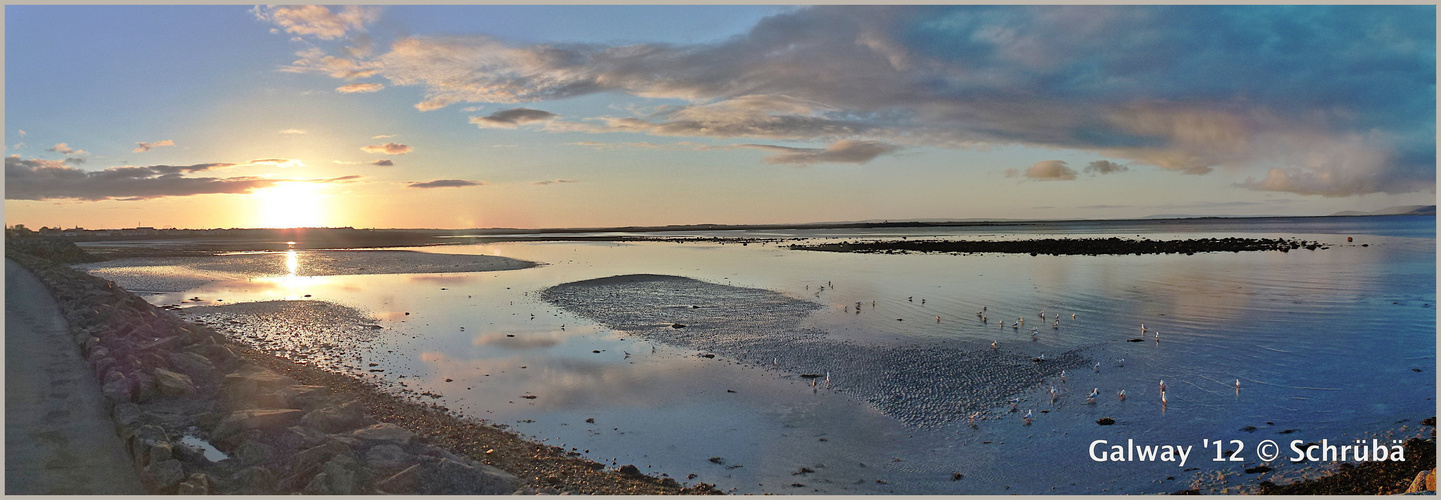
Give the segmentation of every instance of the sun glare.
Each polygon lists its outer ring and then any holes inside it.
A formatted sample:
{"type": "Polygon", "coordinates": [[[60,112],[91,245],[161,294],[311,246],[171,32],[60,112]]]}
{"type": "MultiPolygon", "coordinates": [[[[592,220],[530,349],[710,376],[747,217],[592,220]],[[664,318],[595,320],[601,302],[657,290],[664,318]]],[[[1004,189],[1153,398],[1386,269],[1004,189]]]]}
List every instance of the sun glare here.
{"type": "Polygon", "coordinates": [[[291,182],[278,184],[272,187],[256,191],[252,196],[255,201],[255,224],[260,227],[273,228],[320,227],[325,225],[325,212],[323,186],[313,183],[291,182]]]}

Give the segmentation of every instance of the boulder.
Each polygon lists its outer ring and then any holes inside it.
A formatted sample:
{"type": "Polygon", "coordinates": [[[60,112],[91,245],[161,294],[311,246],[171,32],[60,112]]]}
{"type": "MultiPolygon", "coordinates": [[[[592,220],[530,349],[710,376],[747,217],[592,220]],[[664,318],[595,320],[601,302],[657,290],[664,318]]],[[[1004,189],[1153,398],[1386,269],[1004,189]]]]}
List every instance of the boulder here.
{"type": "Polygon", "coordinates": [[[511,494],[516,490],[517,478],[499,469],[481,464],[472,465],[446,459],[442,459],[437,462],[422,465],[418,475],[416,493],[423,494],[466,495],[482,495],[511,494]]]}
{"type": "Polygon", "coordinates": [[[232,493],[245,495],[270,494],[275,494],[278,480],[274,473],[265,467],[253,466],[241,470],[230,476],[228,482],[239,487],[232,493]]]}
{"type": "Polygon", "coordinates": [[[417,460],[414,456],[404,451],[400,446],[393,444],[380,444],[369,449],[366,453],[364,458],[367,465],[376,471],[387,474],[394,473],[413,465],[417,460]]]}
{"type": "Polygon", "coordinates": [[[255,402],[263,394],[271,393],[292,385],[297,385],[294,380],[254,364],[246,364],[224,377],[224,385],[227,396],[238,403],[255,402]]]}
{"type": "Polygon", "coordinates": [[[152,480],[156,489],[164,490],[176,485],[187,478],[183,466],[180,461],[171,459],[165,461],[153,463],[148,466],[144,469],[145,475],[152,480]]]}
{"type": "Polygon", "coordinates": [[[134,385],[131,381],[122,377],[119,379],[104,383],[102,389],[102,394],[107,398],[114,402],[128,402],[132,400],[134,395],[134,385]]]}
{"type": "Polygon", "coordinates": [[[181,397],[193,395],[197,390],[191,378],[187,375],[171,371],[164,368],[155,368],[154,373],[156,386],[160,394],[167,396],[176,396],[181,397]]]}
{"type": "Polygon", "coordinates": [[[214,433],[217,438],[223,440],[233,437],[242,432],[253,429],[267,430],[275,430],[294,425],[302,417],[302,411],[293,409],[256,409],[252,410],[241,410],[233,412],[218,424],[214,433]]]}
{"type": "Polygon", "coordinates": [[[297,454],[290,471],[295,474],[303,473],[308,469],[315,468],[327,462],[337,455],[342,455],[351,453],[351,448],[341,441],[335,440],[329,440],[323,444],[304,450],[297,454]]]}
{"type": "Polygon", "coordinates": [[[190,376],[193,381],[208,383],[214,380],[216,376],[216,370],[212,362],[202,355],[192,352],[175,352],[169,354],[167,358],[171,367],[176,371],[190,376]]]}
{"type": "Polygon", "coordinates": [[[415,437],[414,433],[390,423],[381,423],[351,432],[349,436],[371,444],[389,443],[403,446],[410,443],[415,437]]]}
{"type": "Polygon", "coordinates": [[[250,439],[243,442],[234,452],[234,457],[244,464],[261,464],[267,462],[273,454],[271,449],[268,445],[256,440],[250,439]]]}
{"type": "Polygon", "coordinates": [[[335,433],[349,431],[364,425],[367,416],[363,405],[358,401],[351,401],[346,403],[314,410],[304,416],[302,420],[304,424],[315,428],[327,433],[335,433]]]}
{"type": "Polygon", "coordinates": [[[190,475],[188,479],[178,485],[177,495],[206,495],[215,494],[216,490],[214,480],[206,474],[202,473],[195,473],[190,475]]]}
{"type": "Polygon", "coordinates": [[[421,466],[417,464],[393,475],[376,484],[376,488],[382,492],[392,494],[411,494],[415,492],[419,477],[419,473],[421,466]]]}

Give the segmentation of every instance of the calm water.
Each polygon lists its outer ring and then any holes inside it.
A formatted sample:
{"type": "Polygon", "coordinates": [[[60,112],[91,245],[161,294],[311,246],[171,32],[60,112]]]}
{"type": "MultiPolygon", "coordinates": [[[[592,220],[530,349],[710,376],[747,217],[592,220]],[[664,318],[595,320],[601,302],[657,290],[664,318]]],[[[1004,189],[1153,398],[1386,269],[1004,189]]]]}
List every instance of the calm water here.
{"type": "MultiPolygon", "coordinates": [[[[228,276],[212,283],[185,258],[164,267],[132,267],[121,261],[91,267],[134,290],[149,290],[152,303],[214,305],[275,300],[326,301],[357,309],[383,328],[369,341],[341,346],[346,368],[408,390],[438,394],[436,401],[609,464],[630,464],[689,483],[703,481],[744,493],[1002,493],[1171,492],[1195,485],[1211,490],[1314,473],[1319,468],[1276,463],[1277,471],[1257,477],[1241,470],[1259,464],[1254,448],[1262,439],[1275,439],[1286,453],[1289,440],[1345,442],[1380,431],[1402,436],[1430,431],[1416,423],[1436,412],[1435,220],[1432,216],[1050,224],[924,229],[672,233],[665,236],[1030,238],[1064,235],[1149,237],[1155,239],[1238,236],[1303,238],[1334,244],[1331,250],[1146,256],[868,255],[792,251],[761,244],[521,242],[422,248],[424,252],[498,255],[547,263],[539,268],[500,272],[306,277],[306,252],[294,253],[294,275],[228,276]],[[561,283],[628,273],[674,274],[717,283],[768,289],[824,305],[804,322],[842,340],[883,345],[936,343],[983,350],[991,344],[1036,356],[1076,349],[1101,364],[1021,395],[1020,412],[1034,411],[1031,426],[997,406],[973,429],[960,422],[927,429],[908,427],[849,397],[813,387],[795,375],[645,342],[625,332],[608,331],[539,300],[536,292],[561,283]],[[1195,446],[1185,469],[1172,463],[1096,463],[1086,449],[1097,438],[1124,443],[1129,437],[1138,444],[1195,446]],[[1212,462],[1216,448],[1200,449],[1207,439],[1243,440],[1245,462],[1212,462]],[[1040,311],[1062,314],[1060,330],[1038,324],[1040,311]],[[997,328],[996,318],[1026,318],[1027,329],[997,328]],[[1163,408],[1157,385],[1164,379],[1169,388],[1163,408]],[[1046,391],[1053,384],[1062,395],[1054,405],[1046,391]],[[1095,404],[1084,404],[1092,387],[1101,394],[1095,404]],[[1097,426],[1100,417],[1114,417],[1118,425],[1097,426]],[[987,306],[988,325],[974,315],[987,306]],[[1042,326],[1033,342],[1030,326],[1042,326]]],[[[275,318],[249,313],[227,316],[226,326],[241,333],[261,334],[275,318]]],[[[207,318],[222,319],[224,309],[205,308],[207,318]]]]}

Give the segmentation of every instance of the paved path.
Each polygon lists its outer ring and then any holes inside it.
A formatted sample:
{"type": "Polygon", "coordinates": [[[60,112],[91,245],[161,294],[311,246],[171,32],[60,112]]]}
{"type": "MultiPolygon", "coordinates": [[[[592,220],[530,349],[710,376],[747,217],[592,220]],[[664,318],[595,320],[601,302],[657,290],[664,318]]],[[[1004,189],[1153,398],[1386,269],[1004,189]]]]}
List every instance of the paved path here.
{"type": "Polygon", "coordinates": [[[68,334],[68,326],[57,305],[39,280],[8,258],[5,264],[5,487],[4,494],[143,494],[136,472],[106,411],[100,386],[68,334]]]}

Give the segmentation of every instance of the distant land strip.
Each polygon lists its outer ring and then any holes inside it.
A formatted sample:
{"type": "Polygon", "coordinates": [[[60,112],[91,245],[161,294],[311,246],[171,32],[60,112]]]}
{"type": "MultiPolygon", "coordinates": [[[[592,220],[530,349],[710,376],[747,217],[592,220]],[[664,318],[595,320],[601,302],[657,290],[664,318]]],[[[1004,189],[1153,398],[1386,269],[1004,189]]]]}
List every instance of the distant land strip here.
{"type": "Polygon", "coordinates": [[[1060,255],[1099,255],[1199,253],[1203,252],[1279,251],[1328,249],[1328,245],[1312,241],[1278,239],[1228,238],[1206,238],[1178,240],[1125,239],[1113,237],[1109,238],[1051,239],[1003,241],[910,240],[858,241],[807,245],[797,244],[789,245],[789,249],[832,252],[904,254],[909,253],[1009,253],[1060,255]]]}

